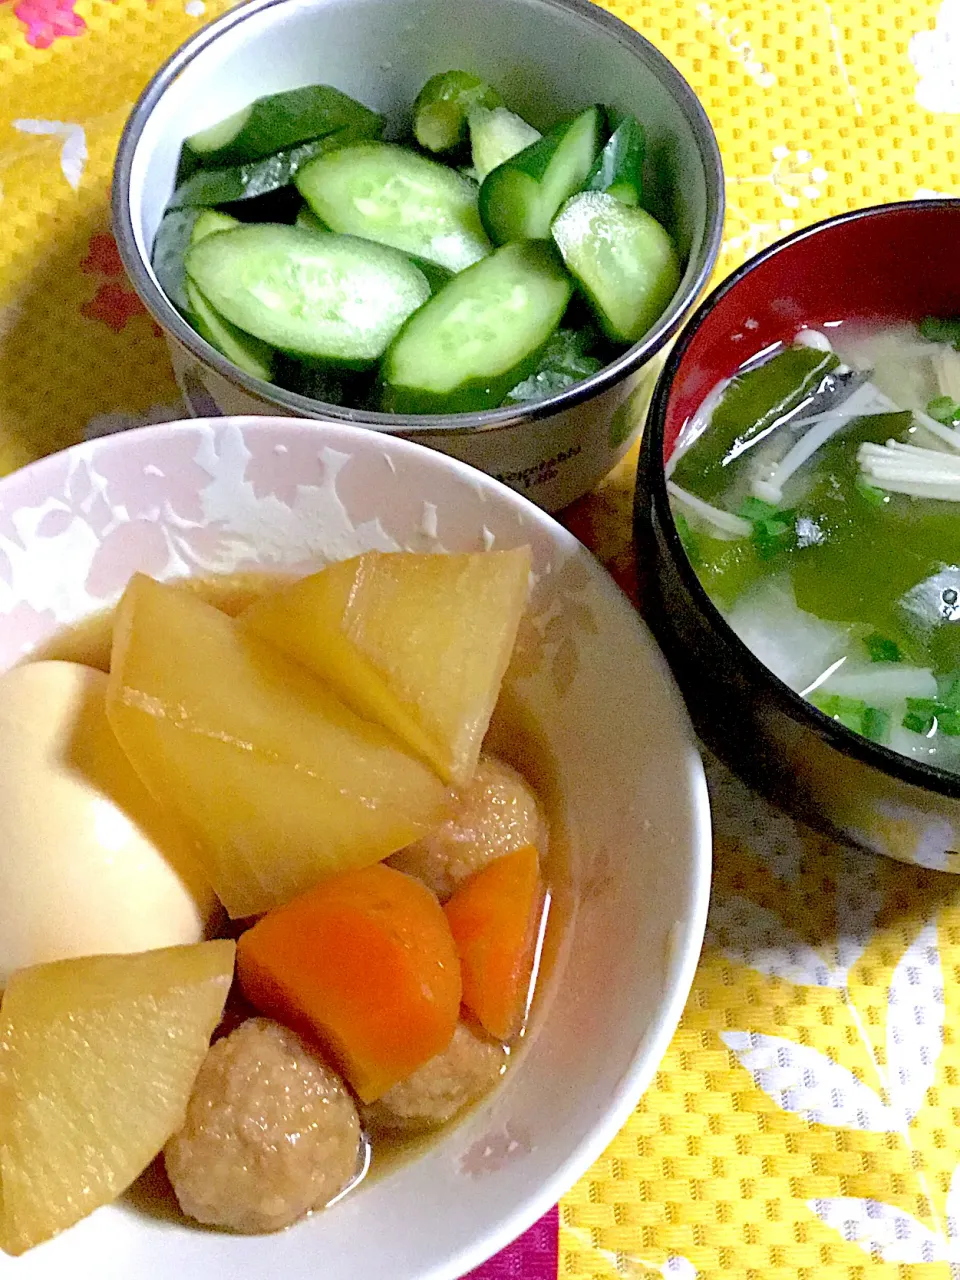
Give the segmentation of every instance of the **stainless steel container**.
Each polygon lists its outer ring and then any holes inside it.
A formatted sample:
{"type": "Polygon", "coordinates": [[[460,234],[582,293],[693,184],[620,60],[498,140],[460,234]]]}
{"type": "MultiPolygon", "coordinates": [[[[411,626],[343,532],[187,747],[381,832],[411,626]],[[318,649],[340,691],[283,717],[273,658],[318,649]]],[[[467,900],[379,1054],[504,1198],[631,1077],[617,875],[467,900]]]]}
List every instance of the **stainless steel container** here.
{"type": "Polygon", "coordinates": [[[167,337],[178,382],[193,415],[282,413],[364,425],[419,441],[492,474],[549,510],[557,510],[590,489],[619,460],[642,424],[663,348],[700,292],[716,261],[723,221],[723,175],[716,139],[698,99],[676,69],[641,35],[585,0],[251,0],[202,30],[161,68],[135,106],[120,144],[114,176],[113,211],[116,240],[133,285],[167,337]],[[262,95],[310,83],[329,82],[387,115],[391,133],[403,127],[409,105],[429,75],[460,66],[494,82],[512,106],[540,128],[596,100],[633,112],[643,121],[648,137],[648,188],[652,210],[674,235],[686,265],[683,280],[667,311],[643,339],[595,376],[536,405],[456,415],[406,416],[359,411],[311,400],[244,374],[198,336],[162,292],[149,261],[152,243],[172,186],[182,139],[262,95]]]}

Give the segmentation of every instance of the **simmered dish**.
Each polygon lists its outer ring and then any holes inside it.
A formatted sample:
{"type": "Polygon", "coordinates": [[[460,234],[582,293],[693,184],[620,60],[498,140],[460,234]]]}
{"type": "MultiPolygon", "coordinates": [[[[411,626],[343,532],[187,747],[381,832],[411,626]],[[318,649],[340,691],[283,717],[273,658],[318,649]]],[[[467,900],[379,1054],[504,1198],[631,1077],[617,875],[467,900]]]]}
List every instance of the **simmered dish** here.
{"type": "Polygon", "coordinates": [[[669,304],[682,276],[676,246],[647,205],[644,128],[637,118],[596,104],[557,122],[543,135],[504,105],[495,87],[456,69],[430,78],[412,106],[412,136],[385,143],[383,117],[329,85],[307,86],[267,96],[184,141],[175,189],[154,241],[152,266],[167,295],[201,336],[245,373],[321,401],[404,414],[467,412],[543,399],[594,374],[647,332],[669,304]]]}
{"type": "Polygon", "coordinates": [[[960,774],[960,326],[960,321],[928,318],[916,325],[860,326],[848,324],[800,332],[793,343],[768,349],[711,392],[684,428],[668,467],[668,486],[678,531],[699,580],[741,640],[780,678],[815,707],[856,733],[929,765],[960,774]]]}
{"type": "Polygon", "coordinates": [[[496,1086],[525,1027],[550,900],[547,819],[527,779],[484,745],[529,590],[529,552],[525,549],[469,555],[366,554],[260,593],[234,616],[205,601],[199,591],[134,575],[113,618],[109,672],[50,657],[0,676],[0,736],[7,761],[0,807],[0,984],[0,1247],[21,1254],[122,1193],[160,1153],[184,1215],[235,1232],[276,1231],[340,1198],[362,1179],[379,1147],[435,1131],[496,1086]]]}

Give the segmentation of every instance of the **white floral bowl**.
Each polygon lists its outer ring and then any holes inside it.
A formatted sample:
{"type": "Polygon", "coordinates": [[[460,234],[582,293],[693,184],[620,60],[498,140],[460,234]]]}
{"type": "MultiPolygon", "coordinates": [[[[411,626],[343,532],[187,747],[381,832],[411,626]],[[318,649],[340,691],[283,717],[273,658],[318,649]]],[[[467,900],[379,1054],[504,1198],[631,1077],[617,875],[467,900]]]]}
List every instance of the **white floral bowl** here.
{"type": "Polygon", "coordinates": [[[151,1208],[142,1195],[102,1210],[19,1260],[0,1257],[0,1280],[147,1280],[209,1279],[452,1280],[500,1249],[553,1205],[611,1141],[650,1079],[677,1024],[699,955],[709,890],[710,828],[704,777],[684,710],[656,646],[609,577],[571,535],[528,501],[455,460],[410,443],[354,428],[265,418],[227,418],[161,425],[80,445],[0,480],[0,670],[16,662],[60,628],[112,605],[135,569],[164,578],[250,569],[307,570],[370,548],[461,551],[530,543],[534,562],[532,601],[507,686],[538,740],[537,770],[551,775],[559,801],[559,842],[567,871],[558,884],[558,938],[523,1051],[497,1092],[420,1154],[364,1185],[339,1205],[278,1236],[244,1238],[193,1228],[151,1208]]]}

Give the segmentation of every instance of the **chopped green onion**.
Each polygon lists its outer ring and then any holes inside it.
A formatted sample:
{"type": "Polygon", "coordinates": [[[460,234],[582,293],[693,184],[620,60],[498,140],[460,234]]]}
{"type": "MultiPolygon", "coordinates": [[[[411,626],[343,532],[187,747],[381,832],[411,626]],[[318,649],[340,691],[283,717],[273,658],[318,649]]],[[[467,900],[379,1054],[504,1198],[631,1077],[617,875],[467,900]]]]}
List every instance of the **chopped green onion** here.
{"type": "Polygon", "coordinates": [[[960,736],[960,708],[942,702],[938,699],[923,699],[907,698],[907,713],[903,720],[903,726],[915,732],[928,735],[934,730],[938,730],[946,736],[960,736]]]}
{"type": "Polygon", "coordinates": [[[753,528],[753,540],[762,559],[769,560],[782,551],[795,549],[797,542],[795,520],[792,512],[782,512],[773,516],[754,521],[753,528]]]}
{"type": "Polygon", "coordinates": [[[941,318],[930,316],[923,318],[918,326],[922,336],[931,341],[941,343],[949,343],[960,348],[960,318],[941,318]]]}
{"type": "Polygon", "coordinates": [[[864,643],[872,662],[903,662],[903,656],[897,644],[878,633],[874,633],[865,638],[864,643]]]}
{"type": "Polygon", "coordinates": [[[927,735],[933,726],[933,721],[932,717],[925,716],[920,713],[908,711],[904,716],[902,722],[902,726],[911,731],[920,734],[927,735]]]}
{"type": "Polygon", "coordinates": [[[699,559],[697,541],[685,516],[682,512],[674,512],[674,524],[684,550],[692,565],[696,567],[699,559]]]}
{"type": "Polygon", "coordinates": [[[870,709],[863,700],[835,694],[814,692],[808,700],[825,714],[854,732],[861,734],[865,733],[864,724],[867,713],[870,709]]]}
{"type": "Polygon", "coordinates": [[[887,740],[891,721],[891,716],[889,711],[882,709],[868,706],[865,710],[862,722],[862,732],[865,737],[877,743],[882,743],[887,740]]]}
{"type": "Polygon", "coordinates": [[[757,520],[766,519],[777,515],[778,509],[775,505],[753,496],[749,496],[743,500],[737,512],[739,516],[752,522],[757,520]]]}
{"type": "Polygon", "coordinates": [[[855,483],[855,487],[862,497],[872,505],[877,507],[885,505],[890,501],[889,496],[882,490],[868,483],[861,474],[855,483]]]}
{"type": "Polygon", "coordinates": [[[931,400],[926,407],[926,412],[937,421],[945,425],[953,426],[960,422],[960,405],[947,395],[940,395],[931,400]]]}
{"type": "Polygon", "coordinates": [[[960,711],[960,673],[953,672],[938,679],[938,702],[952,710],[960,711]]]}

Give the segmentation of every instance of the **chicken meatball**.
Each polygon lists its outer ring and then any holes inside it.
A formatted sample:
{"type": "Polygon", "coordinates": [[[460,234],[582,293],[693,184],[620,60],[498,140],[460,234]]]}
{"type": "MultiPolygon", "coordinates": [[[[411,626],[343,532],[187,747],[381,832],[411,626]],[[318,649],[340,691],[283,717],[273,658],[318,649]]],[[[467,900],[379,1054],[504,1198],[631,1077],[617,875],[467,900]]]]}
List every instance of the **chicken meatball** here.
{"type": "Polygon", "coordinates": [[[338,1076],[292,1031],[266,1018],[251,1018],[211,1047],[200,1070],[188,1107],[184,1127],[165,1147],[166,1168],[183,1212],[201,1222],[245,1233],[269,1232],[288,1226],[310,1210],[324,1206],[355,1178],[360,1166],[363,1138],[355,1103],[338,1076]]]}
{"type": "Polygon", "coordinates": [[[406,1079],[390,1088],[379,1100],[364,1109],[364,1118],[374,1130],[403,1133],[434,1127],[446,1122],[493,1087],[507,1063],[505,1048],[465,1022],[460,1022],[447,1049],[427,1062],[406,1079]]]}
{"type": "Polygon", "coordinates": [[[482,756],[473,780],[461,790],[451,816],[440,826],[421,839],[393,855],[389,860],[390,865],[419,879],[435,892],[441,902],[446,901],[461,882],[493,860],[528,844],[535,844],[542,854],[546,848],[546,824],[535,794],[516,770],[492,756],[482,756]]]}

